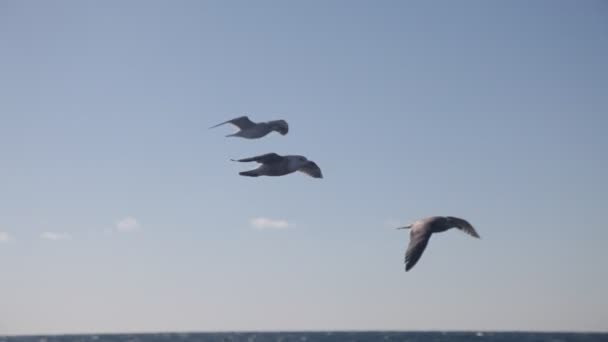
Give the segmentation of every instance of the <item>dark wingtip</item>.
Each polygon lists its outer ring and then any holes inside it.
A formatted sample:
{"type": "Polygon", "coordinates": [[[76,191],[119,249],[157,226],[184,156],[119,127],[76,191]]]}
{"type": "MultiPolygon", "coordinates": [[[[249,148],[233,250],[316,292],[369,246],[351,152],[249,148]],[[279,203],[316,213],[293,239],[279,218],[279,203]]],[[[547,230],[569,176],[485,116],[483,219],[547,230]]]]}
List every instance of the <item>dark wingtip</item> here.
{"type": "Polygon", "coordinates": [[[224,122],[217,124],[210,127],[207,129],[212,129],[220,126],[227,123],[228,122],[224,122]]]}
{"type": "Polygon", "coordinates": [[[481,236],[474,230],[473,230],[470,235],[474,237],[475,238],[481,239],[481,236]]]}
{"type": "Polygon", "coordinates": [[[253,171],[242,171],[244,172],[240,172],[239,175],[243,176],[252,177],[258,177],[259,175],[253,171]]]}

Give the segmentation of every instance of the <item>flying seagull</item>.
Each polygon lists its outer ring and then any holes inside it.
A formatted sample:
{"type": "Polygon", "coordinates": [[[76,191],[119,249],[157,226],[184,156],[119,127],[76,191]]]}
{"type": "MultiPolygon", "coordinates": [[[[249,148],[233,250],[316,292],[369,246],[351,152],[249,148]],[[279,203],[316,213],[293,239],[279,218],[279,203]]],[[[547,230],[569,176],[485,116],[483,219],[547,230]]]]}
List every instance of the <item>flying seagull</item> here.
{"type": "Polygon", "coordinates": [[[321,170],[315,162],[309,160],[305,157],[296,155],[281,156],[275,153],[270,153],[259,156],[231,161],[244,162],[256,162],[262,164],[257,169],[238,173],[243,176],[255,177],[262,176],[283,176],[298,171],[302,172],[314,178],[323,178],[321,170]]]}
{"type": "Polygon", "coordinates": [[[457,228],[470,235],[476,238],[480,238],[480,237],[471,224],[465,220],[460,218],[448,216],[434,216],[419,220],[414,223],[404,227],[396,228],[399,229],[410,229],[410,241],[405,256],[406,271],[408,271],[417,263],[426,247],[432,234],[442,232],[452,228],[457,228]]]}
{"type": "Polygon", "coordinates": [[[276,131],[282,135],[286,135],[289,130],[288,123],[284,120],[278,120],[256,123],[252,121],[246,116],[243,116],[223,122],[209,128],[214,128],[228,123],[232,124],[239,128],[239,131],[233,134],[228,135],[225,137],[240,137],[248,139],[257,139],[265,136],[273,131],[276,131]]]}

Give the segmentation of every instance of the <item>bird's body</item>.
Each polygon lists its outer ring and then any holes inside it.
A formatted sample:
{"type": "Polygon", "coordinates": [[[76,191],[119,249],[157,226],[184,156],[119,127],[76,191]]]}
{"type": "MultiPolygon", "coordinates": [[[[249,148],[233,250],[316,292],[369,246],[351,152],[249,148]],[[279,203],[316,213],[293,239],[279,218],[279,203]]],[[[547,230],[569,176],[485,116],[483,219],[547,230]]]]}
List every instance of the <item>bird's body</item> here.
{"type": "Polygon", "coordinates": [[[237,160],[239,162],[257,162],[263,164],[256,169],[239,173],[240,175],[253,177],[264,176],[284,176],[299,171],[303,172],[315,178],[322,178],[322,174],[320,169],[317,164],[302,156],[296,155],[281,156],[275,153],[266,154],[254,157],[237,160]]]}
{"type": "Polygon", "coordinates": [[[474,237],[479,238],[478,234],[470,223],[463,219],[449,216],[434,216],[419,220],[412,224],[398,229],[410,229],[410,240],[405,257],[406,271],[408,271],[417,263],[425,249],[432,234],[442,232],[452,228],[457,228],[474,237]]]}
{"type": "Polygon", "coordinates": [[[211,127],[209,128],[214,128],[228,123],[232,124],[239,128],[239,131],[233,134],[228,135],[225,137],[239,137],[247,139],[257,139],[265,136],[274,131],[278,132],[282,135],[286,135],[289,130],[288,123],[284,120],[276,120],[272,121],[255,123],[246,116],[235,118],[211,127]]]}
{"type": "Polygon", "coordinates": [[[249,139],[257,139],[265,136],[274,130],[266,123],[259,123],[254,126],[250,128],[241,130],[233,134],[226,136],[229,137],[239,137],[249,139]]]}

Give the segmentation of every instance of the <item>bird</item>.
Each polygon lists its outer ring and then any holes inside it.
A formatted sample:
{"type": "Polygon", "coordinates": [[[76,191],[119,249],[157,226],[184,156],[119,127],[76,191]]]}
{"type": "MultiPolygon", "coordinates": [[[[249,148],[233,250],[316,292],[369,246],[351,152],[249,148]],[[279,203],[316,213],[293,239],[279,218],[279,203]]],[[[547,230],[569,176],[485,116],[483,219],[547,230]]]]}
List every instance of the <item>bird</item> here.
{"type": "Polygon", "coordinates": [[[427,245],[432,234],[442,232],[452,228],[457,228],[466,233],[476,238],[480,238],[480,236],[469,222],[460,218],[449,216],[432,216],[417,221],[407,226],[396,228],[397,229],[410,229],[410,241],[405,256],[405,272],[409,271],[419,260],[427,245]]]}
{"type": "Polygon", "coordinates": [[[261,138],[274,131],[278,132],[282,135],[286,135],[289,130],[289,126],[285,120],[276,120],[256,123],[252,121],[246,116],[242,116],[221,123],[211,127],[210,129],[229,123],[234,125],[240,129],[235,134],[226,135],[226,137],[239,137],[249,139],[256,139],[261,138]]]}
{"type": "Polygon", "coordinates": [[[293,155],[281,156],[275,153],[269,153],[253,157],[236,160],[232,159],[230,160],[237,162],[255,162],[263,164],[256,169],[248,171],[240,172],[239,175],[251,177],[266,176],[282,176],[299,171],[304,173],[314,178],[323,178],[321,170],[316,163],[307,159],[306,157],[298,155],[293,155]]]}

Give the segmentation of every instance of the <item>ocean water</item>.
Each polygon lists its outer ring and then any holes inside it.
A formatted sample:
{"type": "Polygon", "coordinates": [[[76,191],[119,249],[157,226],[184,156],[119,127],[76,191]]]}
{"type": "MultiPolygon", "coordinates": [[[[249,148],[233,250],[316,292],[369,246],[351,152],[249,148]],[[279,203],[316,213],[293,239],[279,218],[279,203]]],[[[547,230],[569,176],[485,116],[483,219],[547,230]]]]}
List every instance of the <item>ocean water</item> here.
{"type": "Polygon", "coordinates": [[[608,341],[608,333],[535,333],[513,332],[382,332],[253,332],[231,333],[174,333],[152,334],[119,334],[85,335],[45,336],[34,336],[0,337],[0,342],[159,342],[176,341],[181,342],[214,341],[223,342],[234,341],[261,342],[270,341],[277,342],[348,341],[357,342],[373,341],[442,342],[466,341],[493,342],[555,342],[578,341],[592,342],[597,341],[608,341]]]}

